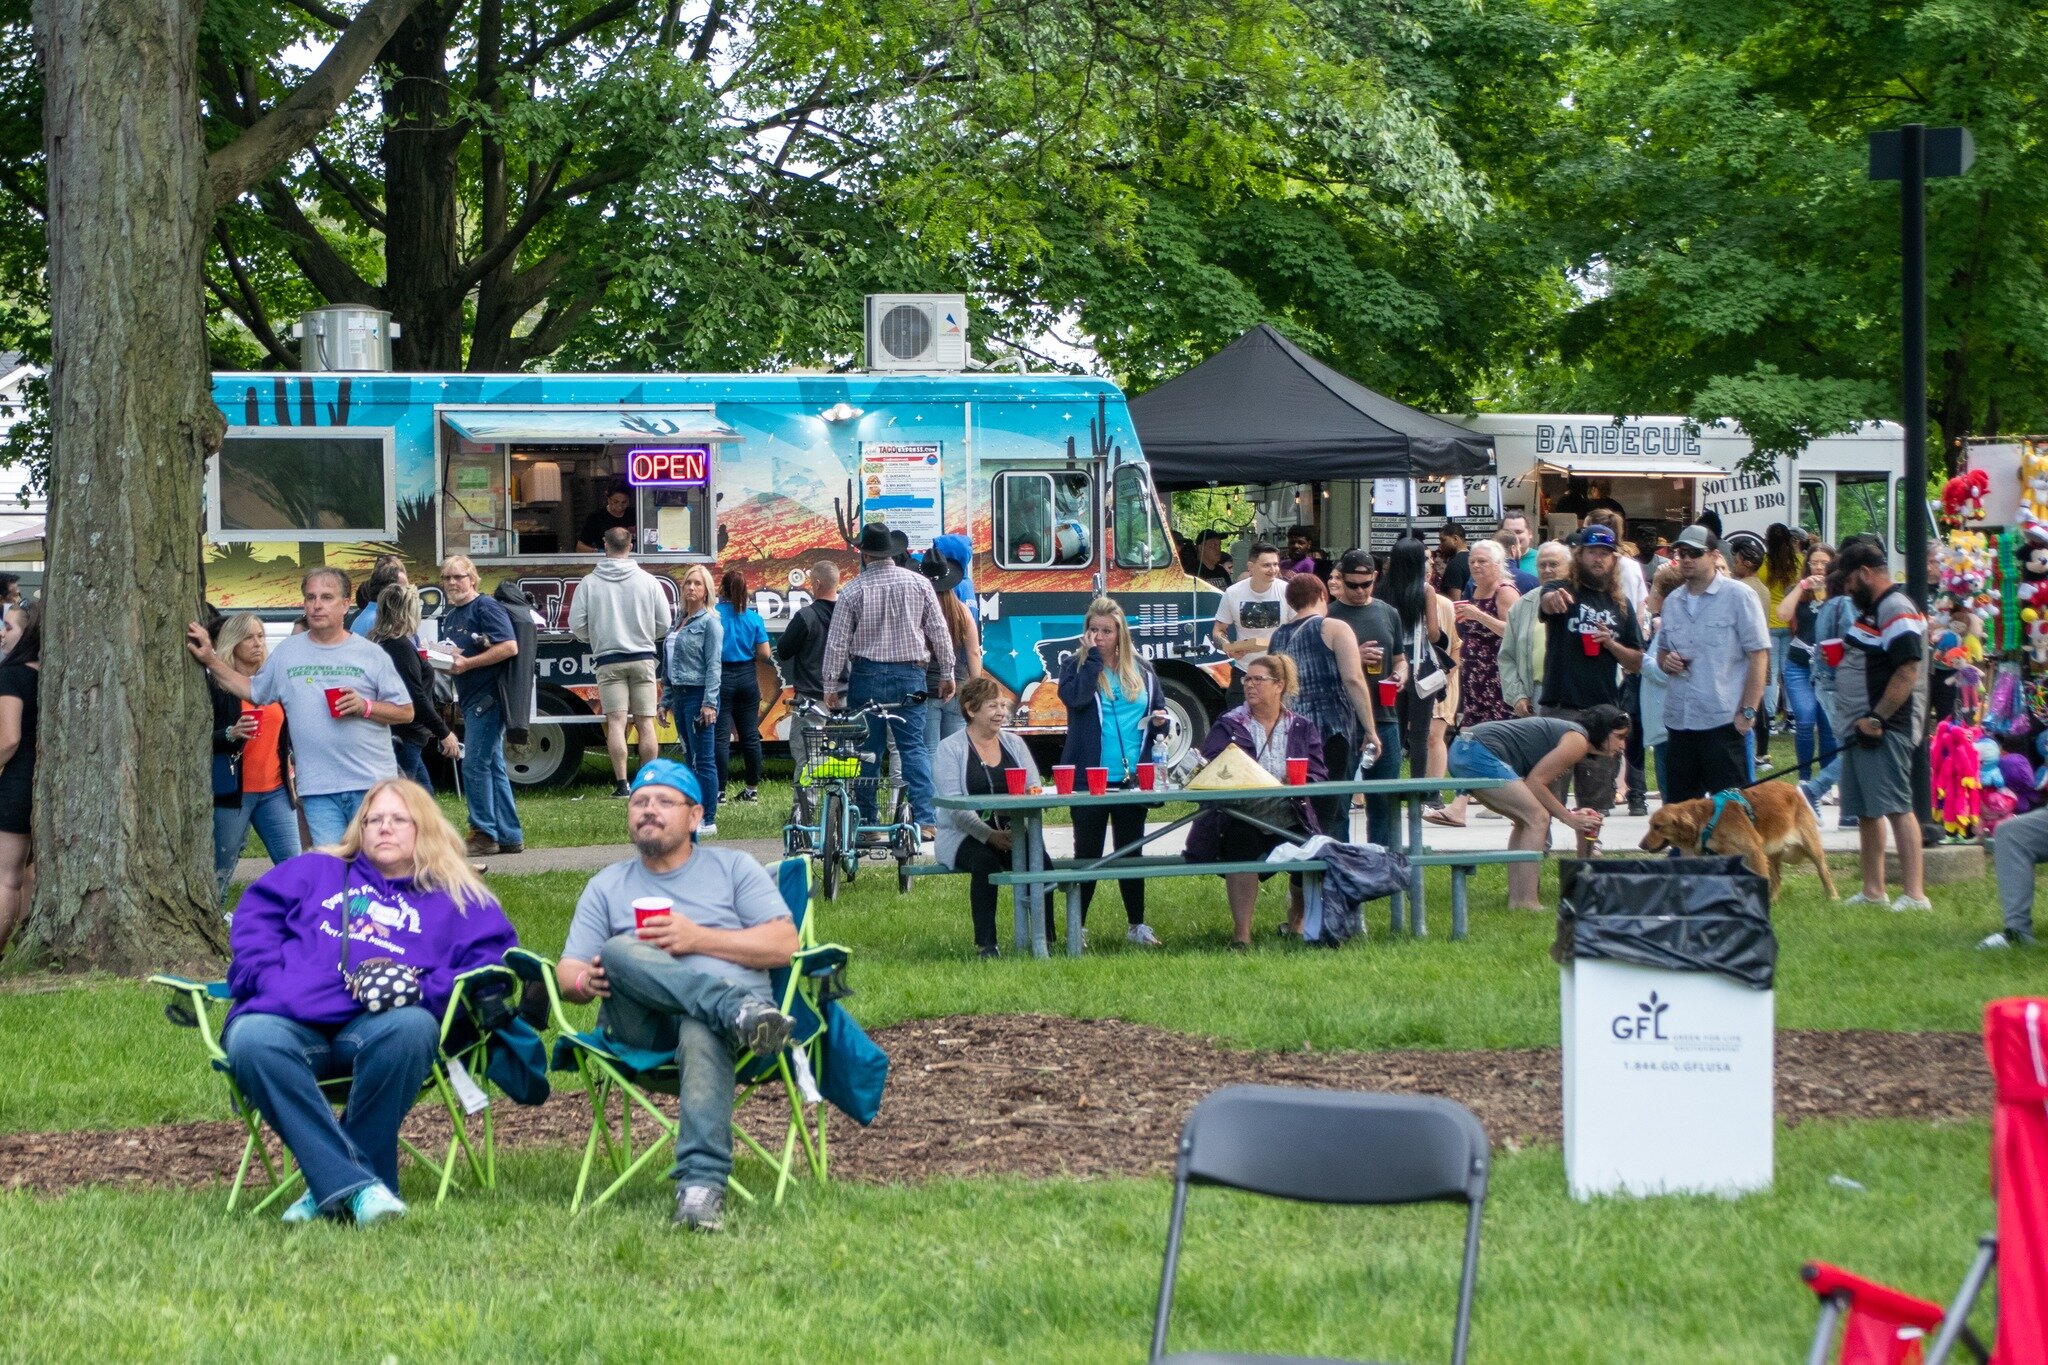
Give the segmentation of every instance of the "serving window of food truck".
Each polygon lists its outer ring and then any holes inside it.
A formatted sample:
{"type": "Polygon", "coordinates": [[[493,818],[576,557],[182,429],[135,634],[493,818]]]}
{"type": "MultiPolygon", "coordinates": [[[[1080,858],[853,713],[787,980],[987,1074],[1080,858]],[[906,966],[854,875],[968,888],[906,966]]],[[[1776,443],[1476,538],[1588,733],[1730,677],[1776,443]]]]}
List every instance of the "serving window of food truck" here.
{"type": "Polygon", "coordinates": [[[444,550],[492,560],[555,559],[595,553],[608,529],[619,525],[633,530],[636,554],[671,561],[709,561],[715,557],[714,486],[720,451],[742,438],[709,409],[670,406],[659,408],[442,409],[440,431],[444,550]]]}
{"type": "Polygon", "coordinates": [[[217,541],[346,542],[395,539],[397,532],[393,428],[236,427],[228,429],[219,452],[208,464],[207,495],[208,532],[217,541]]]}

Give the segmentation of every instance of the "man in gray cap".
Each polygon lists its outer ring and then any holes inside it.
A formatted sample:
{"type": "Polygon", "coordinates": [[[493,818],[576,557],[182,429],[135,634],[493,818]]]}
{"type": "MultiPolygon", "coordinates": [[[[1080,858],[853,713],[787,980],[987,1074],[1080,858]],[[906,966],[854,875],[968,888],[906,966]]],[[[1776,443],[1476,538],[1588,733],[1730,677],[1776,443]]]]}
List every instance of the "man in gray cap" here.
{"type": "Polygon", "coordinates": [[[1740,787],[1749,781],[1747,737],[1755,725],[1768,666],[1770,639],[1759,598],[1720,572],[1715,556],[1720,538],[1701,525],[1686,527],[1672,547],[1684,584],[1666,598],[1661,618],[1657,663],[1669,678],[1664,711],[1668,737],[1663,800],[1668,804],[1740,787]]]}

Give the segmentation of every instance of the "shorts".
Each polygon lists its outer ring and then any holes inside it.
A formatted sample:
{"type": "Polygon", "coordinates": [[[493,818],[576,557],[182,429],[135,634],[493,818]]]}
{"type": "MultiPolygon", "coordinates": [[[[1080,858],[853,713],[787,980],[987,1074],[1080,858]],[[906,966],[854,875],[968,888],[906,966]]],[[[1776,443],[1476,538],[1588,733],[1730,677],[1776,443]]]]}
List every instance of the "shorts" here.
{"type": "Polygon", "coordinates": [[[626,714],[635,717],[653,717],[659,709],[658,668],[655,660],[648,659],[602,664],[595,669],[602,712],[607,715],[626,714]]]}
{"type": "Polygon", "coordinates": [[[1454,778],[1477,778],[1498,779],[1511,782],[1521,780],[1521,775],[1516,773],[1506,762],[1480,742],[1462,735],[1452,742],[1448,755],[1447,775],[1454,778]]]}
{"type": "Polygon", "coordinates": [[[1887,728],[1876,747],[1865,747],[1851,740],[1841,751],[1842,766],[1839,788],[1840,813],[1843,817],[1876,818],[1912,811],[1912,764],[1917,745],[1908,733],[1887,728]]]}

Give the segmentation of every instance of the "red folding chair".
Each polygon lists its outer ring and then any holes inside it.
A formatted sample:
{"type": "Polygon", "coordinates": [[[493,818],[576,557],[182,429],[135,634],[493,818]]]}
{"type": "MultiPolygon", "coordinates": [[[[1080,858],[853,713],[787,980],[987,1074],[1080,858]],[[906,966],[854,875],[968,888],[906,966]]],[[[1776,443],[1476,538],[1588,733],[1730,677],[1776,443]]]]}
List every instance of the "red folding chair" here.
{"type": "Polygon", "coordinates": [[[2048,1361],[2048,999],[2013,998],[1990,1002],[1985,1011],[1984,1037],[1995,1089],[1991,1164],[1998,1232],[1980,1239],[1978,1252],[1951,1304],[1945,1309],[1821,1263],[1803,1266],[1802,1276],[1821,1300],[1822,1313],[1808,1358],[1809,1365],[1828,1365],[1836,1323],[1844,1325],[1838,1365],[1945,1365],[1959,1344],[1981,1362],[2017,1365],[2048,1361]],[[1995,1264],[1999,1274],[1999,1320],[1994,1349],[1988,1353],[1968,1325],[1968,1317],[1995,1264]]]}

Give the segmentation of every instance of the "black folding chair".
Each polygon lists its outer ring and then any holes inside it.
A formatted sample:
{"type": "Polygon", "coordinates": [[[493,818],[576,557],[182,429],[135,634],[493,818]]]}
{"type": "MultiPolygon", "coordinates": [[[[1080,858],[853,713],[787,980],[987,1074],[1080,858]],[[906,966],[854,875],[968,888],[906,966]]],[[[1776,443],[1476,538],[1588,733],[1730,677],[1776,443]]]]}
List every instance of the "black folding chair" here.
{"type": "MultiPolygon", "coordinates": [[[[1197,1104],[1182,1133],[1169,1231],[1150,1354],[1152,1362],[1168,1359],[1164,1354],[1189,1186],[1195,1183],[1218,1185],[1291,1200],[1330,1204],[1466,1203],[1468,1212],[1452,1359],[1454,1365],[1465,1361],[1490,1156],[1485,1131],[1470,1110],[1443,1098],[1239,1085],[1218,1090],[1197,1104]]],[[[1184,1352],[1169,1359],[1192,1365],[1308,1358],[1184,1352]]]]}

